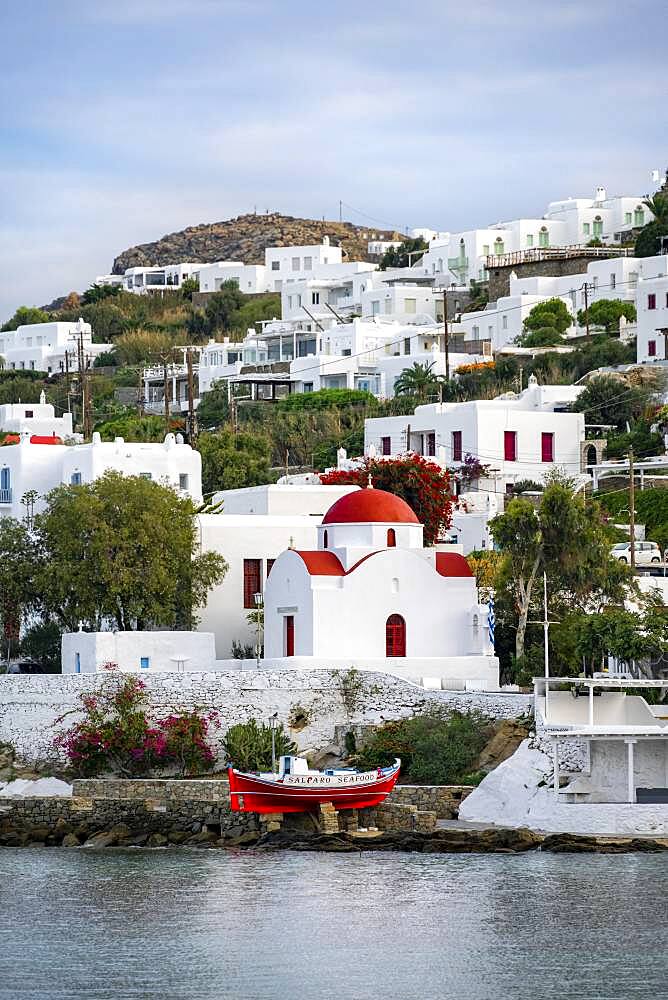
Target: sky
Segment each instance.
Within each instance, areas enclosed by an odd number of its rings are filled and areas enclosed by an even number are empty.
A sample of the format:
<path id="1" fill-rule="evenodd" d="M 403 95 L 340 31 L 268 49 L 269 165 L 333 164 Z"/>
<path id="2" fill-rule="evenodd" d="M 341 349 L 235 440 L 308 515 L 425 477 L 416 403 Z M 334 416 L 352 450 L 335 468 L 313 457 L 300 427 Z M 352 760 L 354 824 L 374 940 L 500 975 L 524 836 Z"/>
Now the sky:
<path id="1" fill-rule="evenodd" d="M 458 231 L 520 216 L 541 217 L 550 199 L 591 196 L 599 183 L 611 194 L 644 194 L 652 191 L 651 171 L 667 167 L 665 44 L 668 10 L 663 0 L 550 0 L 422 0 L 418 2 L 340 0 L 326 4 L 289 0 L 0 0 L 0 322 L 22 304 L 41 305 L 72 290 L 83 291 L 121 250 L 191 225 L 267 209 L 304 217 L 338 219 L 340 200 L 344 202 L 344 218 L 361 225 Z"/>

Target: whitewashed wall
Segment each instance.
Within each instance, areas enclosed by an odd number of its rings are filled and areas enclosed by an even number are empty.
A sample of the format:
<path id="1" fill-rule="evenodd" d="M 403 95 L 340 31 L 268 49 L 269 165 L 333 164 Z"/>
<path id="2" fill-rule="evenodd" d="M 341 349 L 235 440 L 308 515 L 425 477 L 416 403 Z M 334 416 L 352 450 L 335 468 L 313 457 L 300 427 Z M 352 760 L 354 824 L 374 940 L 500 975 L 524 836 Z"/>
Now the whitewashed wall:
<path id="1" fill-rule="evenodd" d="M 410 716 L 430 708 L 468 711 L 476 709 L 494 718 L 516 718 L 532 710 L 533 697 L 528 695 L 487 693 L 468 694 L 425 690 L 393 676 L 378 673 L 352 674 L 326 670 L 306 671 L 283 670 L 274 672 L 260 671 L 142 675 L 150 698 L 151 710 L 158 717 L 174 710 L 198 708 L 218 711 L 221 727 L 213 733 L 218 740 L 231 725 L 254 718 L 267 721 L 274 712 L 289 730 L 297 709 L 306 714 L 307 725 L 290 733 L 302 750 L 323 750 L 333 742 L 335 726 L 348 724 L 379 724 L 389 720 Z M 0 742 L 10 742 L 25 761 L 57 759 L 51 743 L 56 733 L 76 720 L 76 714 L 68 715 L 65 724 L 56 725 L 56 720 L 66 713 L 76 713 L 80 694 L 97 692 L 108 679 L 102 674 L 70 675 L 0 675 Z"/>

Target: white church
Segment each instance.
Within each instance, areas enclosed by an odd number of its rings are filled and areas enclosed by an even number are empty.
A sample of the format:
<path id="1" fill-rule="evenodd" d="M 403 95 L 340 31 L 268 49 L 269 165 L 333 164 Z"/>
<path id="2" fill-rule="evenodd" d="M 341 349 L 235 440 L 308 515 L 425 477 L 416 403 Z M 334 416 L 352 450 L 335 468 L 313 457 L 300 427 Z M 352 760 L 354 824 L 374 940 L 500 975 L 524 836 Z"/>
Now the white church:
<path id="1" fill-rule="evenodd" d="M 266 583 L 264 602 L 265 668 L 351 668 L 386 671 L 429 687 L 463 690 L 498 690 L 499 665 L 490 641 L 487 606 L 480 603 L 475 579 L 465 558 L 456 552 L 423 547 L 423 527 L 407 503 L 393 494 L 371 487 L 345 494 L 330 507 L 318 529 L 318 549 L 307 551 L 289 548 L 276 559 Z"/>

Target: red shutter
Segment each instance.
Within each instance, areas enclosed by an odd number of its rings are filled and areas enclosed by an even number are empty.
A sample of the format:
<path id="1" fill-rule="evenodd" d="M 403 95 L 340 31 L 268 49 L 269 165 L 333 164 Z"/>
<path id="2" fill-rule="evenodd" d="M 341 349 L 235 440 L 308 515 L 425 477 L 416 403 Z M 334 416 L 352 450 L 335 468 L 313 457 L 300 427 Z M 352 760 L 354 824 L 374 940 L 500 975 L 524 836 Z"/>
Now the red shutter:
<path id="1" fill-rule="evenodd" d="M 436 452 L 436 437 L 435 432 L 430 432 L 427 436 L 427 452 L 428 456 L 435 456 Z"/>
<path id="2" fill-rule="evenodd" d="M 648 294 L 647 301 L 647 306 L 648 310 L 654 310 L 656 307 L 656 296 L 653 292 L 652 294 Z"/>
<path id="3" fill-rule="evenodd" d="M 267 579 L 276 560 L 274 559 L 267 559 L 266 574 Z"/>
<path id="4" fill-rule="evenodd" d="M 517 434 L 513 431 L 504 431 L 504 459 L 507 461 L 516 461 L 517 457 Z"/>
<path id="5" fill-rule="evenodd" d="M 397 614 L 393 614 L 387 619 L 386 626 L 386 657 L 406 657 L 406 627 L 404 618 Z"/>
<path id="6" fill-rule="evenodd" d="M 453 461 L 462 461 L 462 431 L 452 431 L 452 455 Z"/>
<path id="7" fill-rule="evenodd" d="M 285 633 L 286 655 L 288 657 L 294 657 L 294 616 L 290 615 L 285 617 Z"/>
<path id="8" fill-rule="evenodd" d="M 648 356 L 652 357 L 656 356 L 656 340 L 648 340 Z"/>
<path id="9" fill-rule="evenodd" d="M 391 455 L 391 437 L 381 437 L 381 451 L 382 455 Z"/>
<path id="10" fill-rule="evenodd" d="M 254 609 L 255 605 L 254 594 L 261 592 L 261 567 L 262 563 L 260 559 L 244 559 L 243 601 L 245 609 Z"/>
<path id="11" fill-rule="evenodd" d="M 543 462 L 554 462 L 554 434 L 552 433 L 545 432 L 541 434 L 541 454 Z"/>

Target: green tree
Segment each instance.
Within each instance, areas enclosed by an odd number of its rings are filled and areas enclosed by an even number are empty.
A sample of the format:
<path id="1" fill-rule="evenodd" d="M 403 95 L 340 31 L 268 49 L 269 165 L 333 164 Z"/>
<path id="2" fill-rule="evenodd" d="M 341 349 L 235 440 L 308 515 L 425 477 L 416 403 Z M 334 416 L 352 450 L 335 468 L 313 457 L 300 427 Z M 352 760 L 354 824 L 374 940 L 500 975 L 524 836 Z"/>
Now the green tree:
<path id="1" fill-rule="evenodd" d="M 86 289 L 81 297 L 81 303 L 84 305 L 91 305 L 119 295 L 121 291 L 120 285 L 100 285 L 94 284 Z"/>
<path id="2" fill-rule="evenodd" d="M 34 610 L 38 602 L 38 592 L 36 577 L 39 565 L 38 551 L 34 540 L 25 523 L 9 517 L 0 519 L 0 610 L 0 633 L 16 633 L 29 611 Z"/>
<path id="3" fill-rule="evenodd" d="M 34 307 L 20 306 L 16 311 L 14 315 L 0 328 L 2 332 L 12 331 L 23 325 L 38 324 L 45 323 L 53 321 L 53 316 L 44 310 Z"/>
<path id="4" fill-rule="evenodd" d="M 534 306 L 523 322 L 523 328 L 525 332 L 530 332 L 550 328 L 556 329 L 560 335 L 564 333 L 573 322 L 573 318 L 563 300 L 558 298 L 551 298 Z"/>
<path id="5" fill-rule="evenodd" d="M 135 365 L 167 355 L 171 354 L 174 343 L 173 337 L 168 332 L 141 328 L 124 333 L 115 340 L 115 352 L 120 363 L 124 365 Z"/>
<path id="6" fill-rule="evenodd" d="M 398 247 L 391 247 L 387 249 L 381 258 L 379 265 L 379 270 L 385 270 L 389 268 L 403 268 L 411 266 L 419 259 L 418 251 L 427 251 L 429 247 L 422 237 L 405 239 Z"/>
<path id="7" fill-rule="evenodd" d="M 46 510 L 34 519 L 42 565 L 37 580 L 44 613 L 63 627 L 74 632 L 81 620 L 90 630 L 98 631 L 104 622 L 113 622 L 119 630 L 155 628 L 190 628 L 196 620 L 196 610 L 205 604 L 209 590 L 223 579 L 227 566 L 222 556 L 212 552 L 199 554 L 193 503 L 179 498 L 172 489 L 143 478 L 125 477 L 117 472 L 109 472 L 92 483 L 78 486 L 59 486 L 46 496 Z"/>
<path id="8" fill-rule="evenodd" d="M 214 382 L 210 390 L 202 395 L 197 412 L 199 427 L 208 430 L 214 430 L 226 423 L 230 417 L 230 407 L 226 382 Z"/>
<path id="9" fill-rule="evenodd" d="M 239 723 L 229 728 L 223 740 L 224 752 L 228 761 L 240 770 L 249 772 L 269 771 L 272 763 L 272 728 L 252 719 L 245 723 Z M 274 730 L 274 744 L 276 759 L 283 755 L 296 754 L 297 746 L 284 731 L 282 723 Z"/>
<path id="10" fill-rule="evenodd" d="M 591 325 L 603 327 L 608 335 L 619 334 L 620 326 L 620 320 L 623 316 L 628 322 L 635 322 L 637 317 L 636 308 L 633 303 L 617 299 L 601 299 L 591 304 L 588 309 L 578 311 L 577 318 L 580 326 L 585 326 L 587 322 L 587 315 Z"/>
<path id="11" fill-rule="evenodd" d="M 636 257 L 646 257 L 659 255 L 662 251 L 662 241 L 664 237 L 668 237 L 668 219 L 661 220 L 653 220 L 641 229 L 636 239 L 634 253 Z"/>
<path id="12" fill-rule="evenodd" d="M 101 343 L 113 341 L 127 331 L 131 322 L 119 304 L 120 300 L 117 296 L 104 298 L 83 306 L 81 313 L 84 320 L 90 324 L 95 336 L 96 341 Z"/>
<path id="13" fill-rule="evenodd" d="M 640 417 L 651 396 L 651 392 L 640 387 L 630 386 L 612 376 L 602 375 L 591 378 L 570 408 L 574 412 L 586 413 L 586 423 L 615 426 L 620 430 L 626 430 L 626 424 Z"/>
<path id="14" fill-rule="evenodd" d="M 257 434 L 241 432 L 235 434 L 231 429 L 222 429 L 217 432 L 201 434 L 198 439 L 198 449 L 202 457 L 202 475 L 203 491 L 206 496 L 219 490 L 232 489 L 265 484 L 272 481 L 270 466 L 270 449 L 266 438 Z"/>
<path id="15" fill-rule="evenodd" d="M 524 347 L 536 347 L 554 346 L 563 343 L 563 335 L 554 327 L 547 326 L 527 332 L 521 335 L 517 342 Z"/>
<path id="16" fill-rule="evenodd" d="M 412 367 L 403 370 L 394 383 L 394 391 L 396 396 L 410 396 L 423 400 L 430 396 L 439 395 L 445 381 L 444 377 L 435 372 L 435 362 L 424 364 L 415 361 Z"/>
<path id="17" fill-rule="evenodd" d="M 184 300 L 192 301 L 193 295 L 199 291 L 199 281 L 195 278 L 190 277 L 185 279 L 181 284 L 181 294 Z"/>
<path id="18" fill-rule="evenodd" d="M 245 297 L 239 288 L 238 283 L 231 279 L 222 283 L 220 290 L 214 293 L 207 299 L 204 311 L 209 335 L 230 331 L 232 324 L 232 318 L 244 304 Z"/>
<path id="19" fill-rule="evenodd" d="M 21 640 L 20 649 L 21 655 L 28 658 L 34 662 L 41 664 L 43 673 L 61 673 L 61 646 L 62 630 L 55 621 L 40 621 L 33 622 L 26 630 Z"/>
<path id="20" fill-rule="evenodd" d="M 604 608 L 599 615 L 580 615 L 574 621 L 578 656 L 585 661 L 588 675 L 602 669 L 609 654 L 625 664 L 641 662 L 656 658 L 668 652 L 668 619 L 664 606 L 647 608 L 639 613 L 615 607 Z"/>
<path id="21" fill-rule="evenodd" d="M 117 437 L 123 437 L 124 441 L 139 442 L 164 442 L 166 431 L 164 418 L 156 415 L 147 415 L 140 417 L 134 414 L 126 414 L 110 420 L 101 422 L 95 425 L 95 430 L 101 434 L 102 440 L 112 441 Z M 170 426 L 170 430 L 178 430 L 183 422 L 176 420 Z"/>
<path id="22" fill-rule="evenodd" d="M 504 513 L 493 519 L 490 525 L 496 546 L 503 556 L 498 582 L 499 589 L 512 593 L 516 622 L 515 656 L 518 661 L 524 656 L 525 640 L 530 609 L 537 598 L 536 584 L 544 571 L 548 576 L 550 602 L 566 608 L 601 605 L 608 599 L 622 599 L 629 576 L 628 571 L 610 556 L 608 539 L 596 505 L 588 507 L 581 496 L 573 494 L 571 484 L 554 477 L 546 486 L 537 512 L 531 502 L 521 497 L 511 500 Z"/>

